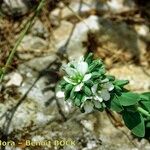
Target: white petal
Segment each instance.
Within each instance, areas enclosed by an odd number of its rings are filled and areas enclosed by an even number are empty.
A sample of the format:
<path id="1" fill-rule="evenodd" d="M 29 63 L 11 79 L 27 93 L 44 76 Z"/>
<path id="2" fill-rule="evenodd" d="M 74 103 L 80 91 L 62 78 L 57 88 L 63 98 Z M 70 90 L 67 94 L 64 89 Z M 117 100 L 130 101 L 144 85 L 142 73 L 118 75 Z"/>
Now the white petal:
<path id="1" fill-rule="evenodd" d="M 114 85 L 112 83 L 108 82 L 104 84 L 103 87 L 109 91 L 112 91 L 114 89 Z"/>
<path id="2" fill-rule="evenodd" d="M 71 84 L 75 85 L 78 84 L 74 82 L 69 78 L 65 76 L 63 77 L 65 81 Z"/>
<path id="3" fill-rule="evenodd" d="M 91 72 L 90 74 L 86 74 L 83 79 L 83 81 L 86 81 L 90 79 L 91 77 Z"/>
<path id="4" fill-rule="evenodd" d="M 59 91 L 56 93 L 56 97 L 59 98 L 64 98 L 65 96 L 63 91 Z"/>
<path id="5" fill-rule="evenodd" d="M 108 101 L 110 99 L 110 95 L 108 91 L 105 89 L 104 88 L 101 92 L 101 97 L 106 101 Z"/>
<path id="6" fill-rule="evenodd" d="M 98 101 L 94 101 L 94 104 L 96 108 L 99 108 L 100 104 L 100 102 Z"/>
<path id="7" fill-rule="evenodd" d="M 100 102 L 104 101 L 103 100 L 103 98 L 97 95 L 95 95 L 95 100 L 99 101 Z"/>
<path id="8" fill-rule="evenodd" d="M 84 61 L 84 56 L 80 56 L 82 57 L 79 57 L 79 62 Z"/>
<path id="9" fill-rule="evenodd" d="M 88 64 L 85 62 L 81 62 L 77 64 L 77 68 L 75 69 L 79 70 L 77 71 L 83 75 L 85 75 L 85 74 L 88 70 Z"/>
<path id="10" fill-rule="evenodd" d="M 105 83 L 109 81 L 109 79 L 105 78 L 105 79 L 101 81 L 101 83 Z"/>
<path id="11" fill-rule="evenodd" d="M 88 101 L 86 101 L 84 105 L 84 108 L 85 112 L 90 113 L 93 109 L 94 106 L 92 102 Z"/>
<path id="12" fill-rule="evenodd" d="M 78 84 L 75 88 L 75 92 L 81 91 L 82 88 L 84 84 L 82 83 Z"/>
<path id="13" fill-rule="evenodd" d="M 96 94 L 97 89 L 98 85 L 99 84 L 94 84 L 96 85 L 93 85 L 91 89 L 93 94 Z"/>
<path id="14" fill-rule="evenodd" d="M 68 67 L 65 68 L 66 73 L 70 76 L 75 76 L 73 75 L 77 74 L 77 72 L 74 68 Z"/>

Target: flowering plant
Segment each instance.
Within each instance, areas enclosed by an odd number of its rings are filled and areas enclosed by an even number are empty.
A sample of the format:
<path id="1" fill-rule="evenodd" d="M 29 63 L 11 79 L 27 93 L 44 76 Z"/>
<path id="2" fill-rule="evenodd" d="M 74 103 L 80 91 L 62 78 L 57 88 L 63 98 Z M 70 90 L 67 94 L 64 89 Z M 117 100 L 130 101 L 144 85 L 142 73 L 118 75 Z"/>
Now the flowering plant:
<path id="1" fill-rule="evenodd" d="M 124 87 L 124 86 L 130 82 L 127 80 L 119 80 L 112 76 L 106 74 L 105 66 L 102 61 L 94 58 L 92 53 L 86 55 L 78 60 L 74 60 L 63 66 L 62 69 L 64 70 L 65 74 L 63 78 L 60 83 L 61 91 L 66 101 L 71 101 L 73 105 L 74 105 L 80 108 L 82 112 L 90 112 L 94 110 L 104 111 L 105 109 L 109 109 L 117 112 L 121 114 L 126 126 L 131 130 L 131 132 L 137 136 L 142 137 L 145 135 L 145 120 L 150 118 L 150 92 L 139 94 L 131 92 Z M 55 95 L 58 96 L 60 95 L 60 92 Z"/>

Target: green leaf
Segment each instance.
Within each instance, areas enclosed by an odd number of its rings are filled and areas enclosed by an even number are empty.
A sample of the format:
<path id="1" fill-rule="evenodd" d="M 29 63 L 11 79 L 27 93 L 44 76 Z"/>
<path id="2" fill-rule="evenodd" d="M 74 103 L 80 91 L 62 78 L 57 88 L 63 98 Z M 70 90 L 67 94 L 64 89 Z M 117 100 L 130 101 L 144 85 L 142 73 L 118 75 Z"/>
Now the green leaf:
<path id="1" fill-rule="evenodd" d="M 111 109 L 113 111 L 120 112 L 124 110 L 124 109 L 120 103 L 119 99 L 118 99 L 117 95 L 112 96 L 112 99 L 109 101 L 105 102 L 105 103 L 109 109 Z"/>
<path id="2" fill-rule="evenodd" d="M 101 76 L 102 75 L 98 72 L 92 72 L 92 78 L 97 78 Z"/>
<path id="3" fill-rule="evenodd" d="M 93 53 L 88 53 L 90 54 L 87 53 L 84 58 L 87 63 L 90 64 L 93 60 Z"/>
<path id="4" fill-rule="evenodd" d="M 70 93 L 70 97 L 72 100 L 76 97 L 77 93 L 75 92 L 75 88 L 73 88 Z"/>
<path id="5" fill-rule="evenodd" d="M 73 85 L 71 84 L 67 84 L 65 88 L 66 91 L 71 91 L 73 87 Z"/>
<path id="6" fill-rule="evenodd" d="M 109 80 L 110 81 L 114 81 L 115 79 L 115 77 L 111 75 L 107 75 L 107 77 Z"/>
<path id="7" fill-rule="evenodd" d="M 131 106 L 126 106 L 123 108 L 127 110 L 125 111 L 132 112 L 136 112 L 137 110 L 137 106 L 135 105 L 129 105 Z"/>
<path id="8" fill-rule="evenodd" d="M 142 93 L 140 96 L 141 99 L 144 100 L 150 101 L 150 92 L 144 92 L 146 93 Z"/>
<path id="9" fill-rule="evenodd" d="M 147 93 L 142 93 L 140 96 L 141 102 L 140 100 L 141 107 L 142 107 L 148 111 L 150 114 L 150 92 L 145 92 Z"/>
<path id="10" fill-rule="evenodd" d="M 59 84 L 62 90 L 63 89 L 64 89 L 67 84 L 68 84 L 65 80 L 61 80 L 59 83 Z"/>
<path id="11" fill-rule="evenodd" d="M 146 128 L 150 128 L 150 122 L 147 122 L 146 124 Z"/>
<path id="12" fill-rule="evenodd" d="M 124 111 L 122 115 L 124 121 L 126 126 L 130 129 L 133 134 L 139 137 L 144 137 L 145 133 L 145 128 L 144 119 L 140 113 L 136 112 L 132 112 Z"/>
<path id="13" fill-rule="evenodd" d="M 121 105 L 124 106 L 128 106 L 136 104 L 140 99 L 140 98 L 139 94 L 134 93 L 130 92 L 125 92 L 127 93 L 122 93 L 122 95 L 120 96 L 118 96 L 118 98 L 120 102 Z"/>
<path id="14" fill-rule="evenodd" d="M 148 109 L 146 110 L 150 112 L 150 101 L 145 101 L 147 100 L 143 101 L 140 101 L 140 102 L 145 109 Z"/>
<path id="15" fill-rule="evenodd" d="M 128 84 L 130 82 L 127 80 L 115 80 L 114 83 L 115 85 L 123 87 L 124 86 Z"/>
<path id="16" fill-rule="evenodd" d="M 80 106 L 81 102 L 80 99 L 76 98 L 74 103 L 75 103 L 76 106 Z"/>
<path id="17" fill-rule="evenodd" d="M 87 81 L 83 83 L 89 87 L 92 87 L 94 83 L 90 80 Z"/>
<path id="18" fill-rule="evenodd" d="M 90 88 L 89 88 L 86 86 L 84 86 L 83 89 L 84 93 L 89 96 L 93 93 L 91 92 Z"/>
<path id="19" fill-rule="evenodd" d="M 115 86 L 115 92 L 117 95 L 121 95 L 122 93 L 122 88 L 116 85 Z"/>
<path id="20" fill-rule="evenodd" d="M 91 72 L 100 67 L 101 67 L 102 63 L 100 60 L 94 60 L 90 66 L 89 67 L 89 71 Z"/>
<path id="21" fill-rule="evenodd" d="M 70 93 L 73 88 L 73 85 L 69 84 L 68 83 L 65 87 L 65 97 L 66 101 L 70 96 Z"/>

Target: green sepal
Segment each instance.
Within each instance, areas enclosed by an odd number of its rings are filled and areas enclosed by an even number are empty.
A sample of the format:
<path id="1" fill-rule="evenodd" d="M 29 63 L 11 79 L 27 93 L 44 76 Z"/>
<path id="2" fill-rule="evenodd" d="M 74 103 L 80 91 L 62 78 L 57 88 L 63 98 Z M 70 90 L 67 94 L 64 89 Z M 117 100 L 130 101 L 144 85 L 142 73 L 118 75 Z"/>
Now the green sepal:
<path id="1" fill-rule="evenodd" d="M 89 64 L 91 64 L 93 60 L 93 53 L 88 53 L 90 54 L 86 53 L 84 57 L 84 60 Z"/>
<path id="2" fill-rule="evenodd" d="M 76 97 L 77 93 L 75 92 L 75 88 L 74 86 L 70 93 L 70 97 L 72 100 Z"/>
<path id="3" fill-rule="evenodd" d="M 98 67 L 98 69 L 102 66 L 102 62 L 99 60 L 94 60 L 89 67 L 89 72 L 94 72 L 92 71 L 97 70 Z"/>
<path id="4" fill-rule="evenodd" d="M 88 96 L 90 96 L 92 93 L 89 87 L 88 86 L 84 86 L 83 89 L 84 93 Z"/>
<path id="5" fill-rule="evenodd" d="M 83 83 L 85 84 L 85 85 L 89 87 L 92 87 L 94 85 L 93 81 L 89 80 Z"/>
<path id="6" fill-rule="evenodd" d="M 77 94 L 76 98 L 75 99 L 74 104 L 79 107 L 81 104 L 82 95 L 81 94 Z"/>

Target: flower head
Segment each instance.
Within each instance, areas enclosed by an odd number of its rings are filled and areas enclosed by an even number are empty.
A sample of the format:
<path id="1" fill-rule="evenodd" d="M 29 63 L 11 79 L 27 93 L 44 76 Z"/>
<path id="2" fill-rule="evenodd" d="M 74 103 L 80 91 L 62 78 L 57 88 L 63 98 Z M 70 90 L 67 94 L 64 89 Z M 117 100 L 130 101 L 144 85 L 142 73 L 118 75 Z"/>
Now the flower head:
<path id="1" fill-rule="evenodd" d="M 64 76 L 64 80 L 69 83 L 76 86 L 75 89 L 76 93 L 77 92 L 81 90 L 83 86 L 85 81 L 89 80 L 91 77 L 91 73 L 88 73 L 88 66 L 87 62 L 84 61 L 83 58 L 81 58 L 77 61 L 72 61 L 63 67 L 65 72 L 66 72 L 66 74 L 68 75 Z"/>
<path id="2" fill-rule="evenodd" d="M 66 100 L 71 99 L 72 103 L 77 106 L 83 109 L 87 112 L 91 111 L 95 108 L 100 109 L 105 107 L 105 102 L 111 99 L 111 93 L 114 88 L 113 84 L 106 75 L 105 68 L 101 60 L 97 60 L 93 59 L 93 55 L 89 54 L 86 58 L 82 57 L 78 60 L 74 60 L 63 66 L 63 70 L 64 70 L 66 74 L 63 78 L 62 83 L 63 83 L 61 87 L 62 91 L 64 91 L 65 98 Z M 59 93 L 56 95 L 61 96 L 62 94 L 63 93 Z"/>

